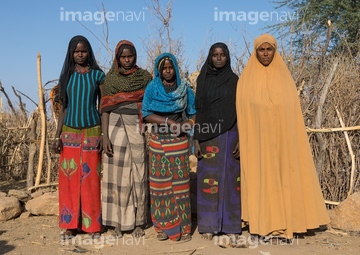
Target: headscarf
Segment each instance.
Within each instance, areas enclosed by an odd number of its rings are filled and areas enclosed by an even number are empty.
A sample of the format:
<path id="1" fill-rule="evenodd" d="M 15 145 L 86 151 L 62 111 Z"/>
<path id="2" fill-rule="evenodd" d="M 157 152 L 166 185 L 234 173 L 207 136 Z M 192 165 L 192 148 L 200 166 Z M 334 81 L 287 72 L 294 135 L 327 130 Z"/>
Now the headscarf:
<path id="1" fill-rule="evenodd" d="M 271 34 L 264 34 L 254 39 L 254 48 L 247 64 L 241 74 L 238 84 L 238 89 L 244 89 L 251 91 L 251 93 L 258 93 L 267 94 L 270 98 L 263 98 L 263 100 L 271 100 L 275 98 L 279 98 L 280 95 L 296 91 L 296 86 L 292 77 L 286 65 L 278 51 L 276 39 Z M 271 63 L 267 66 L 263 66 L 258 60 L 256 56 L 256 50 L 264 43 L 268 43 L 274 47 L 275 51 L 274 57 Z M 263 93 L 259 88 L 266 89 L 266 93 Z M 241 93 L 239 90 L 237 93 Z"/>
<path id="2" fill-rule="evenodd" d="M 137 55 L 136 50 L 133 43 L 129 41 L 125 40 L 121 40 L 116 46 L 115 55 L 111 68 L 107 74 L 106 77 L 103 88 L 104 90 L 102 91 L 103 95 L 112 95 L 118 92 L 130 92 L 137 91 L 143 89 L 147 85 L 144 82 L 144 74 L 145 70 L 140 69 L 136 64 L 137 59 Z M 135 58 L 133 67 L 129 70 L 126 70 L 120 66 L 119 59 L 118 59 L 124 49 L 129 49 L 134 55 Z"/>
<path id="3" fill-rule="evenodd" d="M 241 197 L 242 219 L 249 224 L 253 234 L 268 235 L 274 233 L 282 234 L 288 238 L 292 238 L 294 232 L 306 232 L 306 228 L 314 228 L 329 222 L 314 164 L 298 96 L 295 84 L 289 70 L 277 50 L 276 38 L 268 34 L 264 34 L 255 39 L 253 52 L 238 81 L 236 106 L 238 120 L 241 173 Z M 275 49 L 274 58 L 268 66 L 262 65 L 256 57 L 256 49 L 264 43 L 270 43 Z"/>
<path id="4" fill-rule="evenodd" d="M 197 79 L 196 92 L 196 107 L 197 113 L 196 120 L 197 124 L 194 131 L 194 138 L 198 140 L 206 140 L 211 139 L 231 129 L 236 122 L 236 108 L 235 106 L 236 88 L 238 77 L 232 70 L 231 65 L 231 60 L 229 50 L 226 44 L 219 42 L 211 46 L 206 60 L 202 67 L 199 75 Z M 220 69 L 215 68 L 212 61 L 212 56 L 216 48 L 222 48 L 226 56 L 226 64 Z M 211 132 L 204 132 L 204 130 L 209 130 L 210 127 Z"/>
<path id="5" fill-rule="evenodd" d="M 110 70 L 106 75 L 105 80 L 101 88 L 102 95 L 101 106 L 101 111 L 108 111 L 112 110 L 117 107 L 118 104 L 124 102 L 137 102 L 142 100 L 144 90 L 146 86 L 151 80 L 151 76 L 149 72 L 143 69 L 139 68 L 136 64 L 137 59 L 137 55 L 135 47 L 133 43 L 127 40 L 121 40 L 117 45 L 115 51 L 115 56 Z M 133 67 L 129 70 L 122 68 L 119 62 L 119 57 L 122 53 L 124 49 L 128 49 L 131 51 L 135 58 Z"/>
<path id="6" fill-rule="evenodd" d="M 174 55 L 170 53 L 162 53 L 155 59 L 154 70 L 154 79 L 150 82 L 145 91 L 142 109 L 143 118 L 155 112 L 172 113 L 179 113 L 185 111 L 188 118 L 195 114 L 195 106 L 194 108 L 195 97 L 193 92 L 190 87 L 189 83 L 184 80 L 180 78 L 180 74 L 178 64 L 176 59 Z M 175 73 L 176 79 L 176 90 L 171 92 L 166 93 L 162 80 L 161 76 L 162 70 L 158 68 L 163 66 L 163 62 L 166 58 L 170 59 L 173 65 Z"/>
<path id="7" fill-rule="evenodd" d="M 57 93 L 58 96 L 55 99 L 56 102 L 60 102 L 62 105 L 66 107 L 68 101 L 66 93 L 66 89 L 70 76 L 74 73 L 76 63 L 75 62 L 73 56 L 78 43 L 83 43 L 88 51 L 88 64 L 90 69 L 97 70 L 101 70 L 97 63 L 91 46 L 88 40 L 84 36 L 78 35 L 72 38 L 69 43 L 68 48 L 59 79 L 59 85 L 60 93 Z"/>

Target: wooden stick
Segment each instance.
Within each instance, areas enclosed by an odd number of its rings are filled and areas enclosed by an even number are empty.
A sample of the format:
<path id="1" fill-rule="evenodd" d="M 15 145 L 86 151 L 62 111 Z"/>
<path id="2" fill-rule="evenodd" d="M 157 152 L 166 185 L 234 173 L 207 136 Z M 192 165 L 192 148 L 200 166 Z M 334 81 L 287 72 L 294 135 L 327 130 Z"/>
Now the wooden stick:
<path id="1" fill-rule="evenodd" d="M 333 132 L 346 131 L 359 130 L 360 128 L 360 126 L 354 126 L 352 127 L 333 128 L 327 128 L 315 129 L 307 127 L 306 126 L 306 131 L 309 132 Z"/>
<path id="2" fill-rule="evenodd" d="M 38 118 L 36 112 L 38 111 L 34 111 L 34 113 L 30 118 L 31 122 L 30 123 L 30 131 L 28 135 L 29 141 L 30 139 L 29 152 L 28 166 L 27 173 L 27 188 L 28 188 L 34 185 L 34 160 L 37 148 L 36 144 L 30 140 L 35 140 L 36 138 L 36 134 L 37 120 Z"/>
<path id="3" fill-rule="evenodd" d="M 316 114 L 315 121 L 315 125 L 316 129 L 321 127 L 322 119 L 323 108 L 331 82 L 335 74 L 339 61 L 339 59 L 335 59 L 329 75 L 328 75 L 321 93 Z M 316 168 L 318 175 L 322 170 L 324 161 L 326 156 L 325 157 L 326 151 L 326 145 L 327 147 L 326 141 L 321 133 L 315 133 L 319 146 L 318 157 L 316 163 Z"/>
<path id="4" fill-rule="evenodd" d="M 355 163 L 355 156 L 352 149 L 351 142 L 348 135 L 347 131 L 344 131 L 344 133 L 347 144 L 351 158 L 351 163 L 352 161 L 351 168 L 350 181 L 350 185 L 348 193 L 348 197 L 349 196 L 351 195 L 353 191 L 354 181 Z M 341 125 L 343 127 L 345 126 L 341 116 L 340 113 L 336 107 L 335 109 L 337 114 Z"/>
<path id="5" fill-rule="evenodd" d="M 40 53 L 38 53 L 37 58 L 37 64 L 38 84 L 39 104 L 39 110 L 41 117 L 41 139 L 39 153 L 39 159 L 37 173 L 36 177 L 35 186 L 37 186 L 40 184 L 41 174 L 43 164 L 44 152 L 45 143 L 46 127 L 46 120 L 44 106 L 44 100 L 42 83 L 41 72 L 41 57 Z"/>
<path id="6" fill-rule="evenodd" d="M 59 184 L 57 183 L 51 183 L 49 184 L 42 184 L 28 188 L 28 191 L 30 191 L 34 189 L 42 187 L 47 187 L 56 186 Z"/>
<path id="7" fill-rule="evenodd" d="M 52 162 L 50 154 L 49 142 L 49 138 L 47 136 L 46 138 L 46 147 L 47 163 L 47 176 L 46 183 L 49 184 L 50 184 L 51 178 L 51 162 Z"/>
<path id="8" fill-rule="evenodd" d="M 341 203 L 339 202 L 332 201 L 326 200 L 325 201 L 326 204 L 334 205 L 338 205 Z"/>

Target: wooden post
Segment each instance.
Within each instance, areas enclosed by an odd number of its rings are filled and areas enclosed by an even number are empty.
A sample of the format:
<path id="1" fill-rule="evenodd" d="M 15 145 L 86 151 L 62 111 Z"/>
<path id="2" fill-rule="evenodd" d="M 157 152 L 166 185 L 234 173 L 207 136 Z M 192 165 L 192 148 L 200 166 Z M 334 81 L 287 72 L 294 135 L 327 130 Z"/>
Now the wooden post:
<path id="1" fill-rule="evenodd" d="M 36 137 L 37 117 L 38 119 L 37 111 L 35 111 L 31 117 L 30 124 L 30 131 L 28 135 L 29 141 L 30 139 L 29 152 L 28 168 L 27 177 L 27 188 L 33 187 L 34 183 L 34 158 L 36 153 L 37 147 L 35 143 Z"/>
<path id="2" fill-rule="evenodd" d="M 317 129 L 321 128 L 322 118 L 322 112 L 326 97 L 336 70 L 339 62 L 339 59 L 335 59 L 329 75 L 328 75 L 323 88 L 321 94 L 317 109 L 315 121 L 315 128 Z M 325 156 L 326 146 L 326 142 L 321 133 L 316 133 L 316 137 L 319 145 L 319 150 L 316 165 L 316 169 L 319 174 L 322 170 L 323 163 L 326 155 Z"/>
<path id="3" fill-rule="evenodd" d="M 39 159 L 37 173 L 36 177 L 35 186 L 38 186 L 40 183 L 42 167 L 43 165 L 44 151 L 46 136 L 46 122 L 44 102 L 44 96 L 42 84 L 41 69 L 41 57 L 40 53 L 38 53 L 37 58 L 37 66 L 38 84 L 39 104 L 39 110 L 41 118 L 41 136 L 39 154 Z"/>

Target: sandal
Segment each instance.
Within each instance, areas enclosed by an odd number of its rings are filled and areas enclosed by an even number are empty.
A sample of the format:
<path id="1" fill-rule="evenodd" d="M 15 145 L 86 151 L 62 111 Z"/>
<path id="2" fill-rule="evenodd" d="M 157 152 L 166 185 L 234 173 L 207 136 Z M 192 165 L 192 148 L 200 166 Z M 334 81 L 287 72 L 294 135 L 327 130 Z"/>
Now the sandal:
<path id="1" fill-rule="evenodd" d="M 87 234 L 92 238 L 90 239 L 99 239 L 101 237 L 101 233 L 99 232 L 93 232 L 95 233 L 91 233 Z"/>
<path id="2" fill-rule="evenodd" d="M 254 245 L 258 245 L 260 242 L 260 236 L 258 235 L 251 234 L 250 237 L 249 244 Z"/>
<path id="3" fill-rule="evenodd" d="M 238 234 L 230 234 L 226 235 L 230 238 L 230 247 L 235 248 L 247 248 L 246 241 L 246 240 L 242 240 L 240 235 Z M 245 241 L 245 243 L 243 242 Z"/>
<path id="4" fill-rule="evenodd" d="M 184 234 L 182 234 L 181 237 L 179 241 L 186 242 L 190 241 L 192 238 L 190 234 L 188 233 Z"/>
<path id="5" fill-rule="evenodd" d="M 279 245 L 290 244 L 291 242 L 291 240 L 284 237 L 274 236 L 270 236 L 265 238 L 265 242 L 270 244 L 271 245 Z"/>
<path id="6" fill-rule="evenodd" d="M 121 238 L 123 237 L 123 233 L 122 232 L 119 228 L 115 227 L 111 232 L 111 235 L 116 238 Z"/>
<path id="7" fill-rule="evenodd" d="M 169 238 L 167 234 L 165 232 L 161 231 L 159 233 L 158 231 L 157 237 L 156 237 L 158 241 L 163 241 L 168 239 Z"/>
<path id="8" fill-rule="evenodd" d="M 65 231 L 61 233 L 60 238 L 62 240 L 68 240 L 74 238 L 77 234 L 77 229 L 69 229 L 65 230 Z"/>
<path id="9" fill-rule="evenodd" d="M 132 235 L 133 237 L 138 238 L 139 238 L 145 235 L 145 231 L 140 227 L 138 226 L 133 230 Z"/>
<path id="10" fill-rule="evenodd" d="M 211 241 L 213 238 L 214 234 L 210 233 L 203 233 L 202 235 L 201 233 L 201 238 L 203 238 L 203 239 Z"/>

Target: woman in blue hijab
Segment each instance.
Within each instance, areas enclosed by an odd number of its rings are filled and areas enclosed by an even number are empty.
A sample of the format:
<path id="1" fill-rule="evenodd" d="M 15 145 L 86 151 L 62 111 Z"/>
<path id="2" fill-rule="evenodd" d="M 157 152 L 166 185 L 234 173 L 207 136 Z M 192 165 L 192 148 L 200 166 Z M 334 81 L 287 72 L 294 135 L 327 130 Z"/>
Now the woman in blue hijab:
<path id="1" fill-rule="evenodd" d="M 171 53 L 163 53 L 156 58 L 154 68 L 154 78 L 148 85 L 145 91 L 142 107 L 142 113 L 145 121 L 152 124 L 149 147 L 149 166 L 151 213 L 152 222 L 157 233 L 157 239 L 161 241 L 169 239 L 176 241 L 191 241 L 190 175 L 189 154 L 189 132 L 194 124 L 195 112 L 195 98 L 194 93 L 191 89 L 189 83 L 180 78 L 180 74 L 176 58 Z"/>

